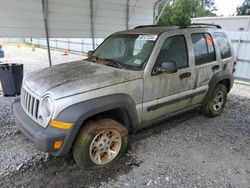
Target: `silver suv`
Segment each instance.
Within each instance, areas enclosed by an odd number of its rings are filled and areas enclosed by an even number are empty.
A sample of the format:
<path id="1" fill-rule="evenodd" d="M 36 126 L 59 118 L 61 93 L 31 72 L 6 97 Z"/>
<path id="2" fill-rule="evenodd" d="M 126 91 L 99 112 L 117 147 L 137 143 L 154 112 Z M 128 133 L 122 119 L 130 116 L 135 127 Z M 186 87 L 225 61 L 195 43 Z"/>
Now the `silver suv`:
<path id="1" fill-rule="evenodd" d="M 234 59 L 231 45 L 220 26 L 200 24 L 183 27 L 149 26 L 140 26 L 132 30 L 114 33 L 109 37 L 94 51 L 88 53 L 88 58 L 84 60 L 57 65 L 28 75 L 23 82 L 21 97 L 15 99 L 13 103 L 13 110 L 16 122 L 24 134 L 34 142 L 37 147 L 56 156 L 65 155 L 72 150 L 75 160 L 79 166 L 87 168 L 101 167 L 111 163 L 123 155 L 128 145 L 128 134 L 134 132 L 172 116 L 194 109 L 199 108 L 201 112 L 210 117 L 218 116 L 222 113 L 227 99 L 227 94 L 233 86 Z"/>

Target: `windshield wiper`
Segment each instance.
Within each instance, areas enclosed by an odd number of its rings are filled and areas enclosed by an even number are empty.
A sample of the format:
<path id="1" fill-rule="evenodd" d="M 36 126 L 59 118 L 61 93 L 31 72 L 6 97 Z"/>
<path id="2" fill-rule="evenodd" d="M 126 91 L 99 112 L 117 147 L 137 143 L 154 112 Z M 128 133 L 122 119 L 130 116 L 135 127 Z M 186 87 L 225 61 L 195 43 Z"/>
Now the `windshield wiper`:
<path id="1" fill-rule="evenodd" d="M 92 56 L 87 59 L 89 61 L 94 62 L 98 64 L 103 64 L 109 66 L 116 67 L 114 68 L 124 69 L 124 66 L 119 61 L 112 59 L 105 58 L 101 58 L 97 56 L 92 55 Z"/>
<path id="2" fill-rule="evenodd" d="M 107 64 L 107 65 L 122 69 L 124 69 L 124 66 L 122 65 L 123 64 L 118 61 L 117 60 L 104 58 L 105 59 L 101 59 L 104 60 L 111 63 L 112 64 Z"/>

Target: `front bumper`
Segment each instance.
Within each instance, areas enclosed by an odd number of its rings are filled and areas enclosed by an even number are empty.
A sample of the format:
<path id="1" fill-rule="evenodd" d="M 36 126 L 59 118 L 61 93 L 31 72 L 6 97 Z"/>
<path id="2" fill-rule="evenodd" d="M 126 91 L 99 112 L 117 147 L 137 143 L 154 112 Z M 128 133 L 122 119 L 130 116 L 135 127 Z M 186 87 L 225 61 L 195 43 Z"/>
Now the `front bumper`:
<path id="1" fill-rule="evenodd" d="M 73 141 L 71 137 L 73 132 L 75 132 L 74 127 L 70 130 L 62 130 L 54 128 L 50 126 L 46 128 L 41 127 L 41 126 L 32 120 L 24 111 L 22 107 L 20 102 L 20 98 L 16 98 L 13 103 L 12 106 L 14 117 L 16 124 L 27 137 L 35 144 L 36 148 L 43 151 L 48 152 L 56 156 L 59 156 L 67 154 L 70 150 Z M 62 147 L 58 150 L 54 149 L 54 142 L 57 141 L 63 141 L 63 143 Z"/>

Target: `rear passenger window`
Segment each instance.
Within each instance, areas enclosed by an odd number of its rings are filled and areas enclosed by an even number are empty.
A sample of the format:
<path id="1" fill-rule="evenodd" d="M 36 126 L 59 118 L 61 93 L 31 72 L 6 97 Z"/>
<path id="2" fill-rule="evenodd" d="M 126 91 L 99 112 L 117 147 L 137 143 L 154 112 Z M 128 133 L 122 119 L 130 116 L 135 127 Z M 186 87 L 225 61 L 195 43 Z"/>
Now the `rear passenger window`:
<path id="1" fill-rule="evenodd" d="M 232 56 L 231 51 L 230 45 L 228 40 L 225 34 L 220 32 L 216 32 L 218 33 L 215 33 L 215 38 L 218 44 L 220 50 L 221 58 L 224 59 L 228 58 Z"/>
<path id="2" fill-rule="evenodd" d="M 196 33 L 198 34 L 193 34 L 191 35 L 193 46 L 195 58 L 195 63 L 196 65 L 200 65 L 212 62 L 216 60 L 216 56 L 215 52 L 214 43 L 212 38 L 210 34 L 206 33 Z"/>

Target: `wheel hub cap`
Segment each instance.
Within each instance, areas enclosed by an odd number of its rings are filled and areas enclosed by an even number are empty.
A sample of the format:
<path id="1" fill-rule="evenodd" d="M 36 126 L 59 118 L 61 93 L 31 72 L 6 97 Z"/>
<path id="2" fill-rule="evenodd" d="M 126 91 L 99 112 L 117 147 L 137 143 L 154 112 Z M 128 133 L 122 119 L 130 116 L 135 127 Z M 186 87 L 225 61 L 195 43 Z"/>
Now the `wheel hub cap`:
<path id="1" fill-rule="evenodd" d="M 120 133 L 117 131 L 113 129 L 109 129 L 111 130 L 106 130 L 102 131 L 95 136 L 90 146 L 89 151 L 90 157 L 93 162 L 98 165 L 102 165 L 110 162 L 116 157 L 119 152 L 120 151 L 122 142 Z"/>
<path id="2" fill-rule="evenodd" d="M 217 111 L 221 109 L 223 105 L 224 101 L 224 97 L 222 92 L 218 92 L 215 97 L 213 103 L 213 107 L 215 111 Z"/>

